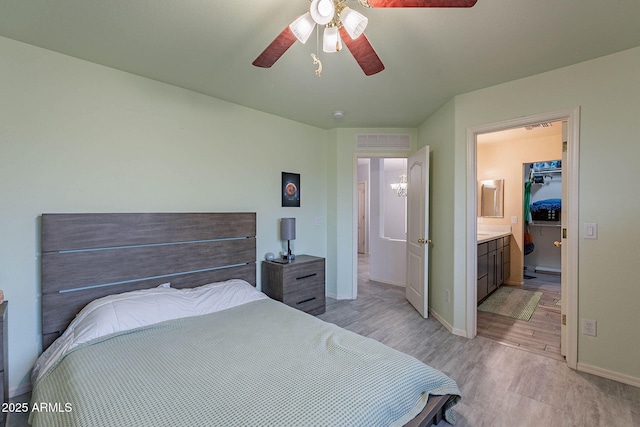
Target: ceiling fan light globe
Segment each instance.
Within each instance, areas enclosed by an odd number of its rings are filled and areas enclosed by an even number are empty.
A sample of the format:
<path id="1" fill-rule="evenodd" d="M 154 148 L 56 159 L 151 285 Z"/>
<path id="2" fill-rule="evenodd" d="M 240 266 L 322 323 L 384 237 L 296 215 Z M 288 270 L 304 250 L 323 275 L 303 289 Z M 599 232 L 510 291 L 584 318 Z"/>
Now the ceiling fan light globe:
<path id="1" fill-rule="evenodd" d="M 310 7 L 310 13 L 313 19 L 317 24 L 322 25 L 326 25 L 334 19 L 335 13 L 335 6 L 333 0 L 313 0 Z"/>
<path id="2" fill-rule="evenodd" d="M 292 32 L 295 36 L 301 43 L 305 44 L 309 38 L 316 24 L 315 23 L 310 13 L 309 12 L 299 17 L 290 24 L 289 27 Z"/>
<path id="3" fill-rule="evenodd" d="M 340 19 L 345 29 L 351 38 L 355 40 L 364 32 L 368 23 L 368 18 L 356 11 L 346 6 L 340 14 Z"/>
<path id="4" fill-rule="evenodd" d="M 342 42 L 337 27 L 333 26 L 334 27 L 328 27 L 324 29 L 323 38 L 323 51 L 327 53 L 333 53 L 338 51 L 342 49 Z"/>

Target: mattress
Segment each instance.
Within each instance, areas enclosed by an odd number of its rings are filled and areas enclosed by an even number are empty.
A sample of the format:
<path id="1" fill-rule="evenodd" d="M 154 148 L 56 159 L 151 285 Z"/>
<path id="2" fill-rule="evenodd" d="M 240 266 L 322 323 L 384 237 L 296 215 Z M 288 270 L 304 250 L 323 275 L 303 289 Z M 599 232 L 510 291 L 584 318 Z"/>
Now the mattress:
<path id="1" fill-rule="evenodd" d="M 43 407 L 43 411 L 32 411 L 29 422 L 36 426 L 262 426 L 266 425 L 289 426 L 301 425 L 350 426 L 403 425 L 421 411 L 430 395 L 452 395 L 445 408 L 445 419 L 452 423 L 456 420 L 451 409 L 461 397 L 458 387 L 452 379 L 412 357 L 392 349 L 374 340 L 361 336 L 269 299 L 260 299 L 209 314 L 178 318 L 108 334 L 73 347 L 37 376 L 33 391 L 31 407 Z"/>

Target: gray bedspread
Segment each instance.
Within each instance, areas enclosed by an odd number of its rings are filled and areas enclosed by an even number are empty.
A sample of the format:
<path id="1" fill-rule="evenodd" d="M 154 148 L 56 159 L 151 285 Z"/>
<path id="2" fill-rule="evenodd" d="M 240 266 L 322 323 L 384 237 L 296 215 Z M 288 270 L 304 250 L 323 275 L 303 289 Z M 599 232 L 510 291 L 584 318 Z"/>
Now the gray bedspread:
<path id="1" fill-rule="evenodd" d="M 444 418 L 454 422 L 451 408 L 459 399 L 459 391 L 455 381 L 419 361 L 368 338 L 363 337 L 271 300 L 260 300 L 208 315 L 179 319 L 112 335 L 87 343 L 73 350 L 35 384 L 31 406 L 40 405 L 44 410 L 31 413 L 30 422 L 35 426 L 329 426 L 378 426 L 401 425 L 415 416 L 424 406 L 428 394 L 452 394 Z"/>

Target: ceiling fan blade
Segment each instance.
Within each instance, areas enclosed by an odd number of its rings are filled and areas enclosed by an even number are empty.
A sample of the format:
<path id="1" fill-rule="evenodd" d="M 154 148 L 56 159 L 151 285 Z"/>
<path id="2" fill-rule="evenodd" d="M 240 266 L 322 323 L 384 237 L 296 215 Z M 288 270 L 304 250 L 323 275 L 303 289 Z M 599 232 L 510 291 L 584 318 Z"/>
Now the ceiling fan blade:
<path id="1" fill-rule="evenodd" d="M 252 63 L 255 66 L 265 68 L 269 68 L 294 44 L 297 39 L 288 25 L 273 41 Z"/>
<path id="2" fill-rule="evenodd" d="M 340 35 L 342 40 L 349 50 L 366 75 L 369 76 L 383 71 L 385 68 L 383 64 L 372 46 L 364 34 L 362 34 L 355 40 L 351 38 L 344 27 L 340 27 Z"/>
<path id="3" fill-rule="evenodd" d="M 476 4 L 477 0 L 367 0 L 371 8 L 390 8 L 394 7 L 399 8 L 454 8 L 471 7 Z"/>

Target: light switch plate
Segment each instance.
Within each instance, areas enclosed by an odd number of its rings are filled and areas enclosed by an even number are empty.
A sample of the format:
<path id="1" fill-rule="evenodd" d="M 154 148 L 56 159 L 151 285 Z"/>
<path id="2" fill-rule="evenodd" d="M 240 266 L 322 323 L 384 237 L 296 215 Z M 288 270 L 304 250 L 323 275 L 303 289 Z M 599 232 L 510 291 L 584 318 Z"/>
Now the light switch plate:
<path id="1" fill-rule="evenodd" d="M 598 224 L 596 223 L 584 223 L 584 239 L 597 239 L 598 237 Z"/>

